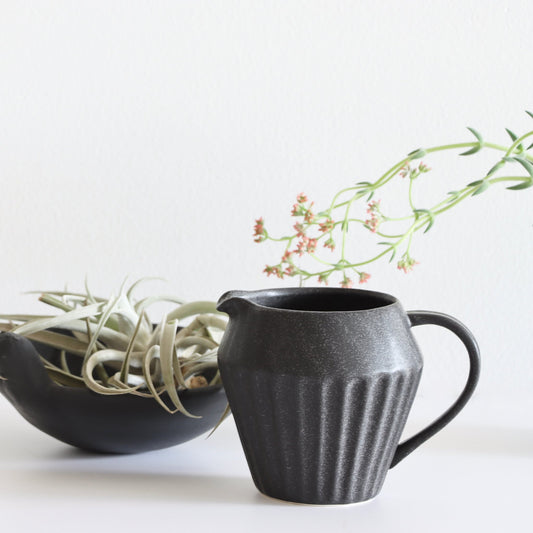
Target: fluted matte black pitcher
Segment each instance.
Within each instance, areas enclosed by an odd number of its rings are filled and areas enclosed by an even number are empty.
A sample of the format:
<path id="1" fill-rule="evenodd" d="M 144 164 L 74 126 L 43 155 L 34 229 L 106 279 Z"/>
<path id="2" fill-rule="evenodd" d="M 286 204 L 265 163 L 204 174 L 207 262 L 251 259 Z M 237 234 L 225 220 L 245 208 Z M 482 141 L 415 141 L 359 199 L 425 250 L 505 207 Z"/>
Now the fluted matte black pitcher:
<path id="1" fill-rule="evenodd" d="M 479 352 L 475 339 L 466 327 L 454 318 L 440 313 L 425 311 L 405 312 L 397 299 L 387 294 L 353 289 L 318 288 L 284 288 L 248 292 L 234 291 L 223 294 L 218 303 L 218 309 L 229 314 L 230 321 L 219 349 L 219 365 L 222 379 L 254 482 L 261 493 L 292 502 L 319 504 L 355 503 L 370 499 L 379 493 L 387 471 L 450 422 L 464 406 L 474 391 L 479 375 Z M 399 445 L 399 440 L 415 395 L 423 366 L 422 358 L 410 328 L 422 324 L 437 324 L 454 332 L 465 345 L 470 359 L 470 370 L 466 385 L 456 402 L 427 428 Z"/>

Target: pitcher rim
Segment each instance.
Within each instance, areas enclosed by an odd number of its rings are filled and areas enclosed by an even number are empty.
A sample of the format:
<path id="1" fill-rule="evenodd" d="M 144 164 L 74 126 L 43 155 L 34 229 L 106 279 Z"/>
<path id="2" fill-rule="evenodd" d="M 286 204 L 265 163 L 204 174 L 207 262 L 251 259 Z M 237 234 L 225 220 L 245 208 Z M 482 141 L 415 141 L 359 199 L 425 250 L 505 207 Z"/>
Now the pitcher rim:
<path id="1" fill-rule="evenodd" d="M 383 292 L 365 289 L 360 289 L 333 287 L 275 287 L 263 289 L 242 291 L 241 290 L 229 291 L 229 293 L 235 293 L 235 297 L 246 301 L 252 305 L 261 309 L 272 310 L 276 310 L 281 312 L 313 314 L 338 314 L 372 312 L 385 309 L 399 305 L 399 300 L 393 295 Z M 372 297 L 382 300 L 382 305 L 374 305 L 370 307 L 362 309 L 329 310 L 295 309 L 279 307 L 259 303 L 253 296 L 263 294 L 268 297 L 269 293 L 277 294 L 281 296 L 299 293 L 313 293 L 355 295 L 353 294 Z M 228 292 L 221 297 L 217 303 L 217 307 L 223 302 L 228 294 Z"/>

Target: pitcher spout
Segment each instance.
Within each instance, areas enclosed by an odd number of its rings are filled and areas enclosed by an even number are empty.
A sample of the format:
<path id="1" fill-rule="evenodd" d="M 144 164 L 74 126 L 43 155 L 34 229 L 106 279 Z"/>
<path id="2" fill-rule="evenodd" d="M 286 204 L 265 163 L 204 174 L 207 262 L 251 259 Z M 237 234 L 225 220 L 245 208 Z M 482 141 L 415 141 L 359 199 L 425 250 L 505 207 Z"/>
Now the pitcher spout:
<path id="1" fill-rule="evenodd" d="M 233 290 L 225 293 L 220 297 L 217 303 L 217 310 L 226 313 L 231 317 L 235 316 L 246 306 L 250 303 L 248 296 L 248 292 L 240 290 Z"/>

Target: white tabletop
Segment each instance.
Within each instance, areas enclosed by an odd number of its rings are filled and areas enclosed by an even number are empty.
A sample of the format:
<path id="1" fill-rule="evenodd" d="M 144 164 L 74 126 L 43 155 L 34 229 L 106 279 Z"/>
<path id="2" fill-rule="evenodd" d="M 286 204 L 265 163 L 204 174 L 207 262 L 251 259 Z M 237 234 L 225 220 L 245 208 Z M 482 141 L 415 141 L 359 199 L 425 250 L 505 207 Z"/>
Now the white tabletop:
<path id="1" fill-rule="evenodd" d="M 0 442 L 0 512 L 2 531 L 24 532 L 29 531 L 158 531 L 290 531 L 427 532 L 475 531 L 484 532 L 531 531 L 531 480 L 533 476 L 533 420 L 531 406 L 476 397 L 451 425 L 390 471 L 380 495 L 369 503 L 327 507 L 290 504 L 263 497 L 253 486 L 232 418 L 228 420 L 210 439 L 203 437 L 170 449 L 130 456 L 102 456 L 86 454 L 44 435 L 24 421 L 4 398 L 0 396 L 0 417 L 2 430 Z M 422 419 L 410 421 L 411 427 L 423 425 Z"/>

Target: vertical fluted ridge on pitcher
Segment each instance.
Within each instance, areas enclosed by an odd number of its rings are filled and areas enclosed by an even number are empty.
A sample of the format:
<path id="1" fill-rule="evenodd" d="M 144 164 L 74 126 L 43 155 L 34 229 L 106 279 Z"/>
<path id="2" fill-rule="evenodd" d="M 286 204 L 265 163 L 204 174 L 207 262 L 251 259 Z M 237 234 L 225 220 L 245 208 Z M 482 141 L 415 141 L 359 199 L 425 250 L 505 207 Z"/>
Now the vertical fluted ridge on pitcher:
<path id="1" fill-rule="evenodd" d="M 403 417 L 399 411 L 405 408 L 402 402 L 394 403 L 406 384 L 416 385 L 416 376 L 407 376 L 399 372 L 387 375 L 382 374 L 355 379 L 342 389 L 337 379 L 320 380 L 303 376 L 277 376 L 266 373 L 248 373 L 241 370 L 238 374 L 239 389 L 226 390 L 230 400 L 240 396 L 234 404 L 240 407 L 234 414 L 240 428 L 240 434 L 254 482 L 260 491 L 281 499 L 292 501 L 343 503 L 366 500 L 375 496 L 380 490 L 391 459 L 391 454 L 384 454 L 391 441 L 398 438 L 398 429 Z M 263 417 L 262 424 L 253 417 Z"/>

